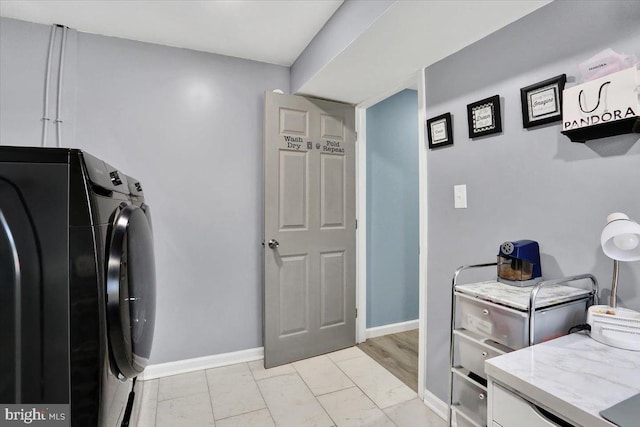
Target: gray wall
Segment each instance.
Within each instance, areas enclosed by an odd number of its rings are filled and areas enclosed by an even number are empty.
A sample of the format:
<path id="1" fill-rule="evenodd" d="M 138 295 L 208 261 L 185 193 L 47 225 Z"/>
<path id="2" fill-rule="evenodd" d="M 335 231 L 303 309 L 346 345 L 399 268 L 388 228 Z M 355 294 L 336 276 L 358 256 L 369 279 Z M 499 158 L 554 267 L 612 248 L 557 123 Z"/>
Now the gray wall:
<path id="1" fill-rule="evenodd" d="M 24 145 L 39 146 L 41 142 L 44 101 L 45 74 L 51 28 L 47 26 L 4 18 L 0 18 L 0 145 Z M 75 73 L 77 54 L 77 33 L 69 30 L 66 52 L 66 71 L 64 76 L 62 97 L 64 101 L 62 110 L 63 128 L 72 131 L 74 124 L 75 104 Z M 48 145 L 55 146 L 56 138 L 53 120 L 56 116 L 56 98 L 61 31 L 57 29 L 51 64 L 49 111 L 48 116 L 51 120 L 48 127 Z M 73 141 L 74 133 L 66 131 L 67 141 Z"/>
<path id="2" fill-rule="evenodd" d="M 157 324 L 151 363 L 158 363 L 258 347 L 262 345 L 262 163 L 263 91 L 278 88 L 289 91 L 289 68 L 193 51 L 82 33 L 73 32 L 77 39 L 69 43 L 66 70 L 75 80 L 65 83 L 68 107 L 76 112 L 65 123 L 66 143 L 86 150 L 141 180 L 153 214 L 158 286 Z M 39 145 L 43 85 L 49 27 L 6 19 L 1 19 L 0 73 L 0 143 L 4 145 Z"/>
<path id="3" fill-rule="evenodd" d="M 379 0 L 375 1 L 353 0 L 345 0 L 296 60 L 291 67 L 291 85 L 292 93 L 297 93 L 304 85 L 308 81 L 334 58 L 378 20 L 397 0 Z"/>
<path id="4" fill-rule="evenodd" d="M 416 155 L 418 148 L 418 96 L 415 90 L 403 90 L 366 110 L 367 161 L 367 328 L 418 319 L 419 313 L 418 259 L 419 239 L 419 212 L 418 159 Z"/>
<path id="5" fill-rule="evenodd" d="M 599 239 L 608 213 L 621 211 L 640 221 L 640 145 L 637 134 L 592 141 L 586 144 L 572 143 L 560 133 L 560 123 L 524 130 L 522 124 L 519 89 L 566 72 L 571 86 L 575 84 L 578 64 L 607 47 L 640 57 L 640 9 L 637 2 L 556 2 L 540 9 L 497 32 L 426 69 L 427 118 L 447 112 L 453 115 L 454 146 L 428 151 L 428 272 L 427 313 L 428 321 L 427 388 L 441 399 L 447 399 L 451 277 L 457 267 L 464 264 L 494 261 L 500 243 L 507 240 L 534 239 L 541 243 L 543 276 L 552 278 L 582 273 L 594 273 L 604 289 L 603 296 L 609 296 L 612 263 L 601 251 Z M 466 117 L 467 104 L 495 94 L 502 96 L 503 133 L 469 141 Z M 640 310 L 640 263 L 622 263 L 619 296 L 623 306 Z M 453 187 L 457 184 L 467 184 L 469 209 L 453 209 Z M 495 277 L 495 272 L 490 270 L 483 275 L 487 279 Z"/>

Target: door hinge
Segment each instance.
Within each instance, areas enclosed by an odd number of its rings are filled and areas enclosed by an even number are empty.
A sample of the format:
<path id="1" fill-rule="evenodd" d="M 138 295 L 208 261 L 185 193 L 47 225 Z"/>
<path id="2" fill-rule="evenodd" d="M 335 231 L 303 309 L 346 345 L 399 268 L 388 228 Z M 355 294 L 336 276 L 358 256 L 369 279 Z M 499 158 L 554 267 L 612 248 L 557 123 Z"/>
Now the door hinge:
<path id="1" fill-rule="evenodd" d="M 357 142 L 358 138 L 358 133 L 356 130 L 355 135 L 355 139 Z"/>
<path id="2" fill-rule="evenodd" d="M 355 316 L 357 319 L 358 315 L 358 310 L 356 307 L 355 312 Z"/>
<path id="3" fill-rule="evenodd" d="M 358 229 L 358 221 L 356 218 L 355 223 L 355 228 Z"/>

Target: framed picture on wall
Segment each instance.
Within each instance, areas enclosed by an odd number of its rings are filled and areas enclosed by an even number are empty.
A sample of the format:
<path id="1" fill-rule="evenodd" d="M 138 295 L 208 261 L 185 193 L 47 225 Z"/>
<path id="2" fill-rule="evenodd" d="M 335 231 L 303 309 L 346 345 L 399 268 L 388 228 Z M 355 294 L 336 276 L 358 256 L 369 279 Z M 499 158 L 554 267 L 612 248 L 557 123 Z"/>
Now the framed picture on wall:
<path id="1" fill-rule="evenodd" d="M 547 80 L 525 87 L 521 89 L 521 96 L 523 127 L 528 128 L 562 120 L 562 94 L 566 81 L 566 73 Z"/>
<path id="2" fill-rule="evenodd" d="M 446 113 L 444 114 L 427 120 L 427 125 L 428 145 L 430 149 L 436 148 L 453 144 L 452 117 L 450 113 Z"/>
<path id="3" fill-rule="evenodd" d="M 469 132 L 469 138 L 474 138 L 501 132 L 502 131 L 501 116 L 500 101 L 499 94 L 467 105 L 467 109 Z"/>

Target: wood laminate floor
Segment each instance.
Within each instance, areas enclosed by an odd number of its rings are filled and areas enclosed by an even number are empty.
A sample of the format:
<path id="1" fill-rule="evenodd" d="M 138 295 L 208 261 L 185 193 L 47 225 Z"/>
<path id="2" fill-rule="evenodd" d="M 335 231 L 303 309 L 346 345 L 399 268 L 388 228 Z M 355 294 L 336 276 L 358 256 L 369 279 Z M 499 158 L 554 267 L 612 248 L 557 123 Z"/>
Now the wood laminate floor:
<path id="1" fill-rule="evenodd" d="M 413 390 L 417 392 L 418 384 L 418 329 L 369 339 L 357 346 L 376 361 Z"/>

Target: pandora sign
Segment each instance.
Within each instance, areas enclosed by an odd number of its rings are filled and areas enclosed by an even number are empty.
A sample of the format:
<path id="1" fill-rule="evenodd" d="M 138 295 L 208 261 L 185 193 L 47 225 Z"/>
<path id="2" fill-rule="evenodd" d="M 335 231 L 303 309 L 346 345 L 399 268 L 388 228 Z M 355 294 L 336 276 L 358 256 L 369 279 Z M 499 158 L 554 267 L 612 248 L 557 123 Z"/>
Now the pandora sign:
<path id="1" fill-rule="evenodd" d="M 563 130 L 570 130 L 637 117 L 640 112 L 639 94 L 638 87 L 640 83 L 640 75 L 635 66 L 628 69 L 563 90 Z"/>

